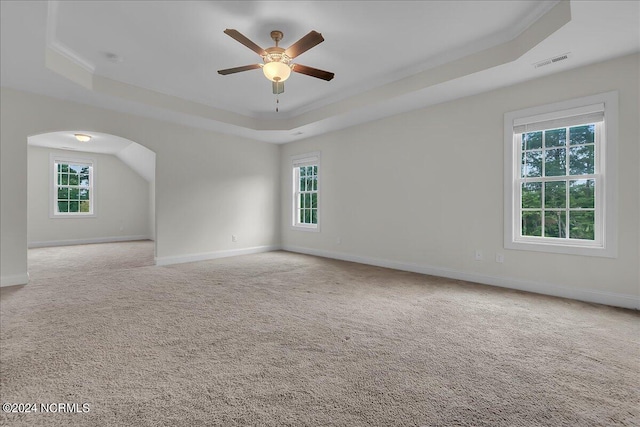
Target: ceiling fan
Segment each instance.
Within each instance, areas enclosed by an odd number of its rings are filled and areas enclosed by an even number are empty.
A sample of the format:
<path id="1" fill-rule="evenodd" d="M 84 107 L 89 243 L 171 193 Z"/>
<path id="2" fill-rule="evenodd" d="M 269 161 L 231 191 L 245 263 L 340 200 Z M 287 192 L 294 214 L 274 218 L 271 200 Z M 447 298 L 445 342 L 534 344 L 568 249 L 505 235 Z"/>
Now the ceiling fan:
<path id="1" fill-rule="evenodd" d="M 273 93 L 277 95 L 284 92 L 284 81 L 288 79 L 292 71 L 328 81 L 334 78 L 334 73 L 303 65 L 291 63 L 293 59 L 324 41 L 323 35 L 313 30 L 286 49 L 278 46 L 283 37 L 283 32 L 278 30 L 271 31 L 270 36 L 275 41 L 275 46 L 264 49 L 259 46 L 235 29 L 227 29 L 223 32 L 252 50 L 262 57 L 263 63 L 247 65 L 217 71 L 222 75 L 226 75 L 261 68 L 266 78 L 272 81 Z"/>

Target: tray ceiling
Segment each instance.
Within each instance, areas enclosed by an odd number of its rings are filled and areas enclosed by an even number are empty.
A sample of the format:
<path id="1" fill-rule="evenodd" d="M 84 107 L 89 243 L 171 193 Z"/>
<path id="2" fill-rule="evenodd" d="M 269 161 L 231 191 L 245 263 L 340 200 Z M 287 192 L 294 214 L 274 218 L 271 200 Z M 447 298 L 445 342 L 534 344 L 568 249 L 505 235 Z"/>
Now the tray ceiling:
<path id="1" fill-rule="evenodd" d="M 304 2 L 131 1 L 123 2 L 96 1 L 2 2 L 2 85 L 271 142 L 287 142 L 556 72 L 640 50 L 638 2 L 476 1 Z M 280 96 L 280 110 L 277 114 L 270 83 L 258 69 L 228 76 L 219 76 L 215 70 L 260 62 L 258 55 L 222 33 L 225 28 L 236 28 L 263 48 L 273 45 L 268 33 L 276 29 L 284 31 L 283 47 L 288 46 L 313 29 L 322 33 L 326 41 L 297 58 L 296 62 L 335 72 L 336 78 L 329 83 L 296 73 L 285 83 L 285 93 Z M 537 69 L 531 64 L 563 53 L 571 53 L 568 61 Z"/>

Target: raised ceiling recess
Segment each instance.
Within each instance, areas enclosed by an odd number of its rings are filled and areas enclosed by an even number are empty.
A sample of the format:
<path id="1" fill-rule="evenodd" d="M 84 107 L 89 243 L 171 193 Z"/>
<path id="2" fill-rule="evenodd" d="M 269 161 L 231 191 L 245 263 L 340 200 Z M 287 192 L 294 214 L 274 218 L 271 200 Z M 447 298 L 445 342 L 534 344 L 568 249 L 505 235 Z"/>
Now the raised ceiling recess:
<path id="1" fill-rule="evenodd" d="M 269 142 L 287 142 L 439 103 L 637 51 L 638 2 L 583 2 L 522 0 L 515 2 L 477 1 L 416 2 L 412 1 L 312 2 L 181 2 L 175 1 L 79 2 L 57 1 L 1 2 L 2 85 L 112 109 Z M 224 29 L 235 29 L 259 48 L 310 39 L 317 44 L 317 30 L 322 31 L 322 45 L 304 52 L 303 63 L 319 70 L 329 70 L 336 75 L 329 83 L 322 78 L 290 77 L 280 98 L 280 112 L 275 114 L 272 85 L 252 72 L 243 72 L 230 76 L 218 75 L 217 70 L 262 62 L 250 49 L 234 46 Z M 567 59 L 536 68 L 533 64 L 567 54 Z M 293 74 L 305 71 L 294 65 Z"/>

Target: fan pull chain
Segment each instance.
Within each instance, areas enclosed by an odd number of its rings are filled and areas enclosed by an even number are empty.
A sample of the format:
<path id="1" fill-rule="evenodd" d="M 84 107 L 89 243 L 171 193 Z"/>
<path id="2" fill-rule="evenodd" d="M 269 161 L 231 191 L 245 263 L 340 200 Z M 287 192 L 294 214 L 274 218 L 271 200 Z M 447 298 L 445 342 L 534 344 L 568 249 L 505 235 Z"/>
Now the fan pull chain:
<path id="1" fill-rule="evenodd" d="M 277 93 L 276 96 L 276 106 L 275 111 L 278 112 L 279 112 L 279 97 Z"/>

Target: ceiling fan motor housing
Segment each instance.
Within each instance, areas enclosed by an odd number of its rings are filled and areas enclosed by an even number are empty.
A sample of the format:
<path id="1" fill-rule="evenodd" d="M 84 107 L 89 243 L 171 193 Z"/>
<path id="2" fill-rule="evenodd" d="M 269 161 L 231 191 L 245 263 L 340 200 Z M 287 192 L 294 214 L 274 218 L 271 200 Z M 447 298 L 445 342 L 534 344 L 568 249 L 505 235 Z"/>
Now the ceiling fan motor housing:
<path id="1" fill-rule="evenodd" d="M 273 30 L 275 31 L 271 31 L 270 35 L 271 37 L 274 41 L 277 47 L 279 42 L 279 41 L 283 39 L 283 32 L 278 30 Z"/>

